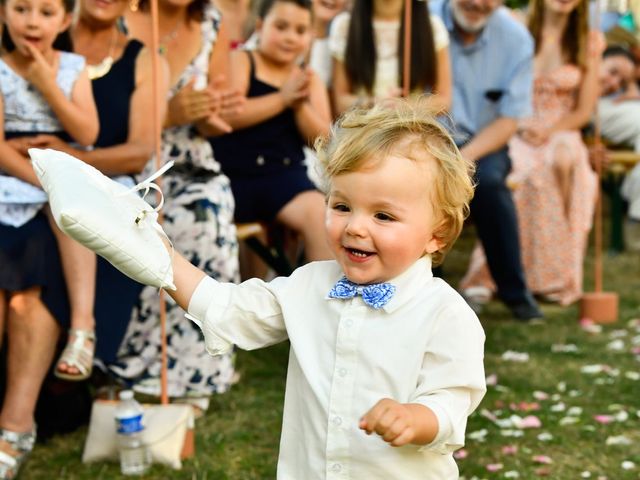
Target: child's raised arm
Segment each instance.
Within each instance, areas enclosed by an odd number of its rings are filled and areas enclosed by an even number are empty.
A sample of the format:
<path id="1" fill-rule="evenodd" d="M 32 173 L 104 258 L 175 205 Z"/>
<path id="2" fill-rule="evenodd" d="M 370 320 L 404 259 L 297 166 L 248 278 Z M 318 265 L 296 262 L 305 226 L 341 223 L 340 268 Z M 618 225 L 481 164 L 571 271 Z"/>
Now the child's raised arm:
<path id="1" fill-rule="evenodd" d="M 197 286 L 206 275 L 204 272 L 192 264 L 177 252 L 174 252 L 173 260 L 172 264 L 174 277 L 173 280 L 176 290 L 166 290 L 169 295 L 174 299 L 183 310 L 187 311 L 192 296 Z"/>
<path id="2" fill-rule="evenodd" d="M 155 134 L 153 122 L 149 121 L 149 113 L 153 108 L 153 68 L 151 52 L 145 48 L 137 55 L 135 70 L 135 86 L 130 102 L 128 135 L 126 142 L 109 147 L 92 149 L 88 151 L 75 148 L 54 135 L 42 134 L 30 138 L 31 145 L 40 148 L 50 148 L 68 153 L 82 160 L 96 168 L 106 175 L 137 174 L 141 172 L 153 154 L 154 150 L 154 138 Z M 168 89 L 169 77 L 168 66 L 164 58 L 159 57 L 159 86 L 157 94 L 157 101 L 160 117 L 164 116 L 167 105 L 166 98 Z"/>
<path id="3" fill-rule="evenodd" d="M 296 123 L 299 131 L 309 144 L 312 144 L 316 137 L 323 137 L 329 135 L 331 120 L 331 109 L 327 90 L 321 79 L 309 68 L 305 68 L 304 71 L 308 79 L 308 98 L 294 105 Z"/>
<path id="4" fill-rule="evenodd" d="M 33 59 L 33 61 L 29 67 L 25 78 L 38 89 L 60 122 L 64 130 L 78 143 L 84 146 L 91 146 L 97 138 L 99 126 L 98 116 L 94 100 L 90 81 L 85 69 L 77 78 L 71 94 L 71 99 L 67 98 L 56 83 L 57 67 L 59 60 L 59 52 L 56 56 L 56 63 L 53 67 L 47 62 L 41 52 L 31 45 L 27 44 Z"/>

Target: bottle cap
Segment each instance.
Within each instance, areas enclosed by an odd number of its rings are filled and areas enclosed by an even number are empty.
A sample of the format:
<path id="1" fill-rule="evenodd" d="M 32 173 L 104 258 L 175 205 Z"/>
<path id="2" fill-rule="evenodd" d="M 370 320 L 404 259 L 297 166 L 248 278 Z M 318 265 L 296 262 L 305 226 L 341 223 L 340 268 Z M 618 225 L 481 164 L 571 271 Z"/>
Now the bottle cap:
<path id="1" fill-rule="evenodd" d="M 119 392 L 119 399 L 122 400 L 129 400 L 133 398 L 134 394 L 135 393 L 131 390 L 123 390 Z"/>

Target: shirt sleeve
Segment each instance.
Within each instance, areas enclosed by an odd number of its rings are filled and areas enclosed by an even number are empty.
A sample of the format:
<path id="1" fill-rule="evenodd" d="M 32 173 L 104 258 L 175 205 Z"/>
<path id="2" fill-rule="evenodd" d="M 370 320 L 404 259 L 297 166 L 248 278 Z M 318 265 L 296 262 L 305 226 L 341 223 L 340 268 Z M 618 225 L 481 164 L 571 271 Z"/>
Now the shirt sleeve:
<path id="1" fill-rule="evenodd" d="M 525 37 L 526 41 L 519 50 L 519 55 L 515 57 L 512 71 L 509 82 L 505 90 L 505 94 L 500 99 L 499 108 L 500 116 L 514 118 L 524 118 L 532 115 L 533 66 L 533 42 L 530 37 Z"/>
<path id="2" fill-rule="evenodd" d="M 467 419 L 479 404 L 486 391 L 486 386 L 483 362 L 484 352 L 484 333 L 477 317 L 466 305 L 454 305 L 445 307 L 438 316 L 431 336 L 428 341 L 423 361 L 422 369 L 412 403 L 422 404 L 432 410 L 438 421 L 439 429 L 435 439 L 429 444 L 421 448 L 443 454 L 448 454 L 463 446 Z"/>
<path id="3" fill-rule="evenodd" d="M 450 43 L 449 34 L 444 24 L 440 18 L 434 14 L 430 14 L 430 20 L 431 24 L 435 50 L 438 52 L 442 49 L 447 47 Z"/>
<path id="4" fill-rule="evenodd" d="M 239 285 L 228 283 L 220 283 L 209 277 L 205 277 L 198 285 L 190 300 L 188 308 L 188 317 L 200 327 L 204 335 L 206 349 L 212 355 L 224 354 L 231 350 L 234 343 L 244 350 L 251 350 L 274 344 L 285 340 L 287 335 L 280 305 L 277 294 L 278 290 L 286 288 L 287 278 L 279 278 L 267 284 L 260 279 L 251 279 Z"/>
<path id="5" fill-rule="evenodd" d="M 346 47 L 350 18 L 350 14 L 347 12 L 342 12 L 335 17 L 331 24 L 329 34 L 329 50 L 332 57 L 342 62 L 344 62 Z"/>

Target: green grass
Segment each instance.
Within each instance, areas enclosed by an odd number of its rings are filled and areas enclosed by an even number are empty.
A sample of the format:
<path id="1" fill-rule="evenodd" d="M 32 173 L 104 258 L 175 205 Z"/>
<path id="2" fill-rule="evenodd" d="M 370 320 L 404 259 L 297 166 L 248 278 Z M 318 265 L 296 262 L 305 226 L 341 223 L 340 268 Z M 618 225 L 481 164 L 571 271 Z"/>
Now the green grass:
<path id="1" fill-rule="evenodd" d="M 640 347 L 640 326 L 633 326 L 629 321 L 640 316 L 639 270 L 640 260 L 637 254 L 625 254 L 605 259 L 605 290 L 620 293 L 620 320 L 598 333 L 590 333 L 579 327 L 577 307 L 542 306 L 547 319 L 541 324 L 525 325 L 511 321 L 507 309 L 494 301 L 481 318 L 487 335 L 485 368 L 487 375 L 497 374 L 497 385 L 489 387 L 486 397 L 469 421 L 467 435 L 486 430 L 484 441 L 467 438 L 466 457 L 458 461 L 462 475 L 468 479 L 518 478 L 523 479 L 551 478 L 561 480 L 606 476 L 608 480 L 640 479 L 640 381 L 632 374 L 640 371 L 640 357 L 631 353 L 633 341 Z M 184 462 L 181 472 L 155 465 L 143 479 L 275 479 L 288 345 L 284 344 L 252 353 L 240 352 L 236 363 L 243 379 L 227 394 L 215 397 L 207 414 L 196 423 L 196 457 Z M 80 460 L 86 432 L 83 428 L 71 435 L 55 437 L 45 445 L 38 445 L 23 470 L 23 479 L 120 479 L 116 463 L 82 464 Z M 447 278 L 454 286 L 465 269 L 474 233 L 468 228 L 446 263 Z M 489 416 L 507 419 L 513 415 L 535 415 L 541 422 L 541 428 L 520 429 L 498 425 Z M 522 363 L 502 360 L 502 354 L 508 350 L 529 353 L 529 361 Z M 580 372 L 584 365 L 606 364 L 619 372 L 588 374 Z M 601 424 L 593 416 L 602 414 L 623 417 L 620 411 L 628 414 L 628 420 Z M 607 437 L 625 435 L 632 443 L 626 446 L 606 446 Z M 552 345 L 576 345 L 577 352 L 561 353 L 552 351 Z M 515 408 L 522 402 L 537 402 L 539 409 L 527 412 Z M 610 350 L 607 345 L 618 336 L 625 346 L 621 351 Z M 553 463 L 541 464 L 533 461 L 536 455 L 547 455 Z M 592 288 L 590 256 L 586 268 L 587 274 L 586 289 Z M 486 469 L 488 464 L 502 464 L 502 469 L 492 473 Z M 534 391 L 545 392 L 549 399 L 535 400 Z M 634 462 L 635 468 L 627 471 L 621 467 L 624 461 Z M 518 448 L 515 454 L 502 453 L 505 446 Z M 565 424 L 567 416 L 575 418 L 575 423 Z M 583 477 L 581 472 L 589 472 L 591 477 Z"/>

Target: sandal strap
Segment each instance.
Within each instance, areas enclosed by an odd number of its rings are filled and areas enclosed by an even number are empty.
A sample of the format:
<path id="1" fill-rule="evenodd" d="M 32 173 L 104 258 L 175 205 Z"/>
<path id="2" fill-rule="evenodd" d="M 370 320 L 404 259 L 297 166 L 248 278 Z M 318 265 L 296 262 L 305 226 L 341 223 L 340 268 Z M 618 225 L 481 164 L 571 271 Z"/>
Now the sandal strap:
<path id="1" fill-rule="evenodd" d="M 15 449 L 9 442 L 7 442 L 14 451 L 14 454 L 0 450 L 0 480 L 12 480 L 16 478 L 19 472 L 20 467 L 25 461 L 29 455 L 30 451 L 23 452 Z"/>
<path id="2" fill-rule="evenodd" d="M 36 427 L 34 423 L 33 427 L 30 431 L 24 432 L 16 432 L 0 428 L 0 438 L 9 444 L 10 444 L 13 449 L 25 453 L 30 452 L 33 448 L 36 438 Z"/>
<path id="3" fill-rule="evenodd" d="M 93 350 L 87 348 L 82 340 L 76 340 L 66 346 L 57 364 L 63 363 L 68 366 L 77 368 L 81 375 L 86 375 L 92 367 L 93 357 Z"/>
<path id="4" fill-rule="evenodd" d="M 0 479 L 14 479 L 18 474 L 20 468 L 32 450 L 36 439 L 36 425 L 34 424 L 31 430 L 26 432 L 17 432 L 0 428 L 0 439 L 10 446 L 11 450 L 15 451 L 15 456 L 7 452 L 0 450 Z"/>
<path id="5" fill-rule="evenodd" d="M 69 329 L 69 336 L 72 340 L 68 342 L 59 359 L 57 365 L 63 363 L 70 367 L 76 368 L 80 372 L 72 377 L 82 378 L 88 376 L 92 371 L 95 347 L 95 334 L 93 330 L 81 329 Z"/>
<path id="6" fill-rule="evenodd" d="M 70 328 L 69 331 L 69 336 L 73 336 L 76 339 L 80 339 L 84 342 L 89 341 L 95 343 L 96 338 L 94 329 Z"/>
<path id="7" fill-rule="evenodd" d="M 14 469 L 18 464 L 18 457 L 14 457 L 9 454 L 5 452 L 0 450 L 0 473 L 3 467 L 8 471 Z"/>

